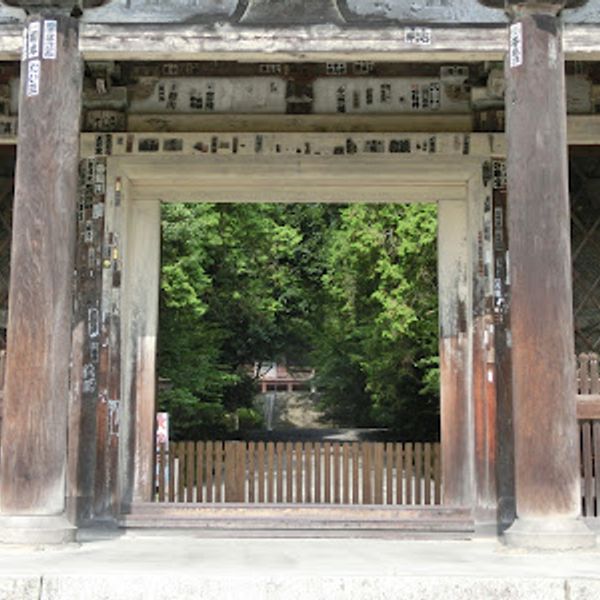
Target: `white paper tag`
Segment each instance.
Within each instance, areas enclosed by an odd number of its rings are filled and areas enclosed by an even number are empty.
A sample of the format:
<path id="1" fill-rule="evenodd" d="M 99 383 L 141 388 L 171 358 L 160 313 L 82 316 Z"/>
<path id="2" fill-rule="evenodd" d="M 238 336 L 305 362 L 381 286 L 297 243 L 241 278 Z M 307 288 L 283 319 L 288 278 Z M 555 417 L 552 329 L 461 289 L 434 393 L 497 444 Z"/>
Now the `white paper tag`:
<path id="1" fill-rule="evenodd" d="M 40 84 L 41 62 L 40 60 L 30 60 L 28 64 L 27 76 L 26 91 L 26 97 L 38 96 L 40 91 Z"/>
<path id="2" fill-rule="evenodd" d="M 510 26 L 510 43 L 509 47 L 510 65 L 511 68 L 520 67 L 523 63 L 523 32 L 522 23 L 518 22 Z"/>
<path id="3" fill-rule="evenodd" d="M 57 55 L 57 20 L 47 20 L 44 21 L 42 58 L 52 60 L 56 59 Z"/>
<path id="4" fill-rule="evenodd" d="M 405 43 L 412 45 L 431 45 L 432 41 L 432 32 L 431 28 L 419 27 L 406 27 L 405 30 Z"/>
<path id="5" fill-rule="evenodd" d="M 27 53 L 28 59 L 37 58 L 39 57 L 40 47 L 41 25 L 39 21 L 34 21 L 29 24 L 28 31 L 28 46 Z"/>
<path id="6" fill-rule="evenodd" d="M 28 51 L 28 29 L 25 27 L 23 30 L 22 51 L 22 61 L 26 61 L 28 57 L 27 49 Z"/>
<path id="7" fill-rule="evenodd" d="M 96 203 L 93 205 L 92 214 L 92 218 L 94 219 L 98 219 L 103 217 L 104 215 L 104 204 L 102 203 Z"/>

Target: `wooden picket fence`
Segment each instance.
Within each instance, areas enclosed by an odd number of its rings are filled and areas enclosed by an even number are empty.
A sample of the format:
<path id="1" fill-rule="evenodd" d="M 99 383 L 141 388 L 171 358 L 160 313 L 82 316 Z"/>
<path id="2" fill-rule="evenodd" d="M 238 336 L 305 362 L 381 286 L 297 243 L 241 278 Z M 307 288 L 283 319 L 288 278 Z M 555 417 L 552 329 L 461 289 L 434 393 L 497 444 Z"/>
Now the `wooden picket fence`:
<path id="1" fill-rule="evenodd" d="M 578 358 L 577 381 L 578 392 L 577 401 L 577 410 L 579 422 L 581 451 L 582 501 L 582 514 L 586 517 L 600 517 L 600 374 L 597 354 L 581 354 Z"/>
<path id="2" fill-rule="evenodd" d="M 300 442 L 293 443 L 217 441 L 173 443 L 159 447 L 157 458 L 156 481 L 156 502 L 329 504 L 396 505 L 439 505 L 441 501 L 441 472 L 440 445 L 436 443 L 372 443 Z"/>

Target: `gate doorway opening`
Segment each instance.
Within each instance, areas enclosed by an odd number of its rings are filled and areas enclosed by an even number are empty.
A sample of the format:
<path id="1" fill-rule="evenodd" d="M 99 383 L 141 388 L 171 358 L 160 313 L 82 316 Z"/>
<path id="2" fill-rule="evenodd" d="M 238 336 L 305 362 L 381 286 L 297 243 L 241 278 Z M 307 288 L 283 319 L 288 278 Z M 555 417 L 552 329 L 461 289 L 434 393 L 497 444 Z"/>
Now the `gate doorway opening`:
<path id="1" fill-rule="evenodd" d="M 439 373 L 437 275 L 437 206 L 433 204 L 244 204 L 162 205 L 162 260 L 158 350 L 158 410 L 168 412 L 173 444 L 157 435 L 156 502 L 236 503 L 437 505 L 441 503 L 441 461 L 439 439 Z"/>
<path id="2" fill-rule="evenodd" d="M 83 262 L 93 253 L 111 251 L 102 264 L 101 295 L 103 308 L 101 338 L 110 340 L 105 372 L 100 373 L 115 401 L 101 405 L 109 430 L 97 432 L 95 489 L 96 514 L 116 509 L 127 528 L 167 522 L 206 524 L 218 528 L 230 523 L 228 509 L 243 517 L 235 527 L 251 527 L 252 519 L 270 518 L 272 527 L 282 527 L 276 515 L 260 516 L 261 507 L 236 503 L 210 507 L 194 502 L 169 505 L 153 502 L 156 492 L 156 359 L 159 314 L 161 203 L 303 203 L 314 197 L 327 204 L 425 203 L 437 205 L 439 345 L 440 353 L 440 453 L 433 447 L 412 448 L 412 456 L 422 456 L 422 472 L 440 470 L 442 485 L 431 490 L 431 501 L 441 500 L 441 505 L 365 507 L 335 503 L 336 492 L 332 489 L 333 505 L 295 506 L 293 515 L 309 528 L 330 520 L 337 529 L 355 519 L 357 528 L 394 529 L 417 526 L 437 531 L 438 526 L 461 532 L 472 530 L 475 493 L 493 496 L 495 477 L 492 396 L 494 389 L 487 376 L 494 365 L 482 349 L 494 344 L 489 327 L 493 279 L 492 228 L 494 204 L 504 185 L 503 136 L 486 134 L 300 133 L 278 134 L 127 133 L 82 135 L 84 190 L 90 190 L 100 207 L 94 207 L 95 221 L 80 220 Z M 380 460 L 394 469 L 399 456 L 408 463 L 405 447 L 386 462 L 385 447 L 369 454 L 368 465 Z M 340 479 L 351 470 L 352 447 L 344 467 L 344 447 L 329 446 L 331 456 L 339 455 Z M 225 479 L 225 470 L 214 471 L 214 465 L 227 459 L 213 448 L 201 460 L 214 463 L 209 473 Z M 270 453 L 275 466 L 278 452 L 287 459 L 289 450 L 273 443 L 261 452 L 268 467 Z M 88 222 L 104 231 L 104 245 L 88 249 L 103 238 L 87 235 Z M 294 445 L 290 464 L 305 462 L 306 448 L 300 459 Z M 303 469 L 301 486 L 296 475 L 288 479 L 299 489 L 307 490 Z M 193 454 L 197 478 L 198 452 L 185 445 L 185 455 Z M 481 475 L 481 490 L 476 492 L 475 461 Z M 264 510 L 286 509 L 287 504 L 270 503 Z M 237 460 L 233 452 L 230 464 L 249 464 L 252 458 Z M 489 440 L 476 454 L 475 440 Z M 239 472 L 232 466 L 229 477 L 239 482 Z M 314 478 L 314 446 L 311 451 L 311 483 Z M 330 459 L 332 480 L 336 475 L 335 459 Z M 261 461 L 255 439 L 254 464 Z M 320 475 L 323 487 L 327 471 L 323 465 Z M 192 475 L 187 473 L 178 478 L 178 485 Z M 349 509 L 369 510 L 368 517 L 357 512 Z M 268 473 L 264 494 L 269 497 Z M 365 498 L 375 503 L 367 488 Z M 495 509 L 490 499 L 490 520 Z M 413 457 L 412 470 L 420 468 Z M 232 497 L 241 499 L 239 488 Z M 277 491 L 277 477 L 271 485 Z"/>

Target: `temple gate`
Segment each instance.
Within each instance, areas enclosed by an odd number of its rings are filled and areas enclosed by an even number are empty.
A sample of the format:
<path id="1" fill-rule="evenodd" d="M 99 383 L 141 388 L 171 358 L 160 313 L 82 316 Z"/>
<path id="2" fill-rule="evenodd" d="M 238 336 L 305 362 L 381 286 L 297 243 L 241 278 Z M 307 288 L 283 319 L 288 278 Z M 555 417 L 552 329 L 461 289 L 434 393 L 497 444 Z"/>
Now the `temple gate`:
<path id="1" fill-rule="evenodd" d="M 75 524 L 110 518 L 132 525 L 136 508 L 152 499 L 154 475 L 154 407 L 161 201 L 308 201 L 437 202 L 439 207 L 440 339 L 443 513 L 421 516 L 431 532 L 448 514 L 460 517 L 465 531 L 508 528 L 506 542 L 522 547 L 588 547 L 595 539 L 582 522 L 577 427 L 568 199 L 567 146 L 598 145 L 596 62 L 600 48 L 594 37 L 600 18 L 598 3 L 508 2 L 509 28 L 502 12 L 476 3 L 424 2 L 415 21 L 412 2 L 385 9 L 368 0 L 271 3 L 265 0 L 177 5 L 115 2 L 100 8 L 57 2 L 14 2 L 28 12 L 23 36 L 23 11 L 11 8 L 0 14 L 1 99 L 0 138 L 5 145 L 17 144 L 7 363 L 0 461 L 0 512 L 5 540 L 69 541 L 75 534 Z M 579 338 L 597 342 L 589 304 L 597 283 L 575 309 Z M 593 236 L 593 227 L 580 227 L 586 245 Z M 404 518 L 400 510 L 381 521 Z M 375 518 L 367 509 L 360 520 Z M 563 42 L 569 60 L 565 73 Z M 20 75 L 15 61 L 21 51 Z"/>

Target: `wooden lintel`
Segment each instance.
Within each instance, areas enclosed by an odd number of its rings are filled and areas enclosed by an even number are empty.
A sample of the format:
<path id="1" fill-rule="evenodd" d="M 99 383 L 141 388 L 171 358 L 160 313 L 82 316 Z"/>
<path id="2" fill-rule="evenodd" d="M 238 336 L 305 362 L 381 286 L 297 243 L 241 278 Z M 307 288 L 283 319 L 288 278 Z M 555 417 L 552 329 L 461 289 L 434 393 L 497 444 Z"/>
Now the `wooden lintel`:
<path id="1" fill-rule="evenodd" d="M 456 115 L 452 114 L 410 114 L 387 115 L 349 114 L 294 115 L 290 114 L 217 114 L 206 115 L 184 114 L 175 115 L 163 114 L 129 114 L 127 118 L 128 131 L 135 132 L 163 131 L 168 132 L 253 132 L 261 133 L 278 132 L 328 132 L 333 131 L 356 132 L 473 132 L 473 116 L 469 114 Z"/>
<path id="2" fill-rule="evenodd" d="M 365 133 L 371 132 L 384 133 L 463 133 L 472 132 L 472 115 L 459 115 L 342 115 L 250 115 L 234 114 L 212 115 L 148 115 L 128 115 L 128 131 L 134 133 L 278 133 L 330 133 L 334 132 Z M 568 142 L 570 146 L 581 146 L 598 145 L 600 141 L 600 115 L 570 115 L 567 120 L 568 134 Z M 492 154 L 498 158 L 506 155 L 503 132 L 477 132 L 472 135 L 488 136 L 492 134 L 498 143 Z M 17 137 L 12 136 L 0 137 L 0 145 L 17 145 Z M 83 132 L 82 136 L 95 134 Z"/>
<path id="3" fill-rule="evenodd" d="M 466 62 L 502 60 L 507 45 L 504 27 L 463 26 L 459 27 L 434 26 L 432 44 L 417 46 L 407 43 L 402 28 L 340 28 L 333 26 L 278 28 L 242 28 L 223 25 L 209 28 L 199 25 L 111 25 L 83 24 L 80 45 L 83 56 L 88 60 L 242 60 L 254 62 L 351 59 L 394 61 L 443 62 Z M 565 29 L 564 44 L 568 60 L 600 60 L 600 25 L 569 25 Z M 2 24 L 0 28 L 0 60 L 16 60 L 20 57 L 22 40 L 21 26 L 17 24 Z"/>
<path id="4" fill-rule="evenodd" d="M 580 420 L 585 420 L 600 419 L 600 394 L 592 394 L 588 395 L 577 395 L 577 418 Z"/>

